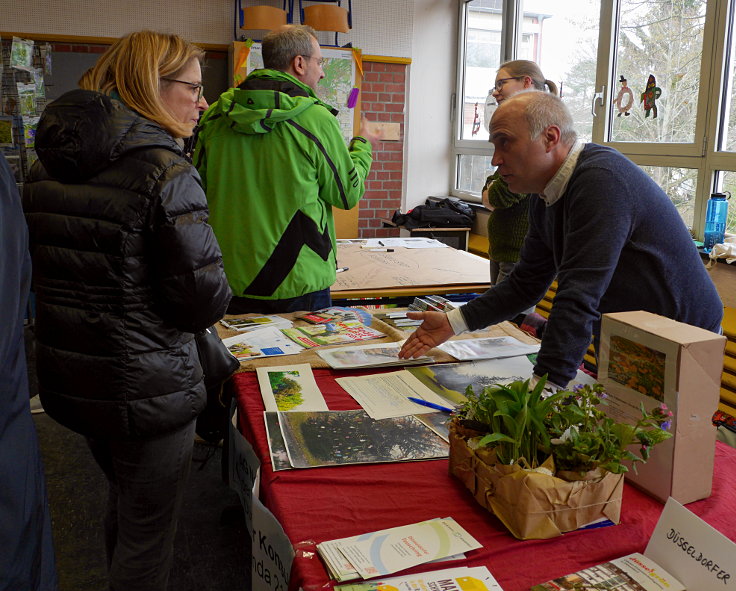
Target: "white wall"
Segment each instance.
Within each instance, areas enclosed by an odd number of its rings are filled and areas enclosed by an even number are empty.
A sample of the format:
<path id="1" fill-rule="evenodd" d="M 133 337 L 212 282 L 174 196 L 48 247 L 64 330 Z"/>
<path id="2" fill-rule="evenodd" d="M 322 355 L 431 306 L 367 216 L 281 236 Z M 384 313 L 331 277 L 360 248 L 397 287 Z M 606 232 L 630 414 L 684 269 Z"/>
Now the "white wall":
<path id="1" fill-rule="evenodd" d="M 458 17 L 458 0 L 414 0 L 415 9 L 413 26 L 412 57 L 409 80 L 409 99 L 406 130 L 405 186 L 404 211 L 424 202 L 427 197 L 433 195 L 447 195 L 452 185 L 452 146 L 451 97 L 455 87 L 455 78 Z"/>
<path id="2" fill-rule="evenodd" d="M 229 0 L 209 0 L 205 3 L 195 0 L 164 1 L 160 0 L 126 0 L 114 2 L 101 2 L 97 0 L 27 0 L 21 1 L 2 0 L 0 31 L 34 34 L 51 34 L 116 38 L 133 31 L 150 29 L 178 34 L 193 42 L 219 44 L 229 43 L 233 38 L 234 4 Z"/>
<path id="3" fill-rule="evenodd" d="M 234 38 L 235 0 L 128 0 L 101 3 L 97 0 L 26 0 L 20 1 L 2 0 L 0 11 L 0 31 L 34 34 L 51 34 L 116 38 L 132 31 L 147 29 L 176 33 L 193 42 L 215 44 L 229 44 Z M 339 45 L 351 42 L 368 54 L 410 58 L 415 0 L 353 0 L 353 31 L 338 36 Z M 267 4 L 280 7 L 282 0 L 241 0 L 241 6 Z M 327 44 L 334 44 L 334 33 L 320 33 L 320 42 Z M 299 3 L 295 0 L 295 11 Z"/>

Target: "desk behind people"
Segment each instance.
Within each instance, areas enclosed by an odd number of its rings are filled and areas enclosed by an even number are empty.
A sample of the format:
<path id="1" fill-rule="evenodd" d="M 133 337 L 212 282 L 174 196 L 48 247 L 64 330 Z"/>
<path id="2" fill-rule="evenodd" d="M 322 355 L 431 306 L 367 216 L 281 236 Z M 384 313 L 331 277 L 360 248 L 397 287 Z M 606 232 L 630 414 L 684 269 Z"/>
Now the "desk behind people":
<path id="1" fill-rule="evenodd" d="M 338 273 L 331 292 L 333 299 L 358 298 L 416 296 L 433 294 L 444 295 L 455 293 L 479 293 L 488 289 L 488 260 L 451 247 L 425 248 L 407 248 L 400 246 L 391 247 L 365 248 L 365 242 L 338 242 L 338 267 L 348 267 L 347 271 Z"/>

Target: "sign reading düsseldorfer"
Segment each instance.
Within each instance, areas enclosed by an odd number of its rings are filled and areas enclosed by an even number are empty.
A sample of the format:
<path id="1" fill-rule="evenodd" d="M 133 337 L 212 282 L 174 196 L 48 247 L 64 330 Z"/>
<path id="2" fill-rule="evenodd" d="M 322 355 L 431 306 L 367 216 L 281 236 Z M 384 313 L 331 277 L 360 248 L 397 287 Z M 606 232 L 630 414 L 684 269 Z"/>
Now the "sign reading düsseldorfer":
<path id="1" fill-rule="evenodd" d="M 645 554 L 676 576 L 689 590 L 706 591 L 721 591 L 736 590 L 736 544 L 672 498 L 668 500 L 647 546 Z"/>

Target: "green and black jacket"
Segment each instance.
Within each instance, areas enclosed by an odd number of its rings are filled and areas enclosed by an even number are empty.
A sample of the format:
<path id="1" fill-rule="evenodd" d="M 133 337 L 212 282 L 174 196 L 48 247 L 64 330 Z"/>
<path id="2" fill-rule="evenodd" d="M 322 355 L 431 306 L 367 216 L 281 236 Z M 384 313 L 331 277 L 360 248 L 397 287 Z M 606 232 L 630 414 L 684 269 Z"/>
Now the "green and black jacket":
<path id="1" fill-rule="evenodd" d="M 364 183 L 372 163 L 371 146 L 363 137 L 355 137 L 347 147 L 333 110 L 317 98 L 313 90 L 285 72 L 258 69 L 238 88 L 226 90 L 202 117 L 194 160 L 204 183 L 210 210 L 210 220 L 222 250 L 226 275 L 235 296 L 272 300 L 295 297 L 330 287 L 335 279 L 335 238 L 332 208 L 352 209 L 364 194 Z"/>

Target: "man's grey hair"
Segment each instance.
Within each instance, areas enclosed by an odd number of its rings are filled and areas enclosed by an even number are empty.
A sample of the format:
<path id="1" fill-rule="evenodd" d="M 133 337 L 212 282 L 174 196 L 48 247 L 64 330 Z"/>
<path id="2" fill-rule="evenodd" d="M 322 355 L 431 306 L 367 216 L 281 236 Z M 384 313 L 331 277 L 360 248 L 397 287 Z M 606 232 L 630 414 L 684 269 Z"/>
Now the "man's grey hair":
<path id="1" fill-rule="evenodd" d="M 549 127 L 553 125 L 559 127 L 561 134 L 561 141 L 566 145 L 572 145 L 578 137 L 575 130 L 572 117 L 567 107 L 558 97 L 550 93 L 536 90 L 525 90 L 516 94 L 507 101 L 511 101 L 518 97 L 525 101 L 524 115 L 529 126 L 531 139 L 535 140 Z"/>
<path id="2" fill-rule="evenodd" d="M 313 51 L 312 38 L 317 39 L 316 32 L 312 27 L 304 25 L 290 25 L 268 33 L 262 40 L 262 54 L 265 68 L 283 71 L 287 71 L 290 67 L 293 59 L 297 56 L 311 56 Z"/>

